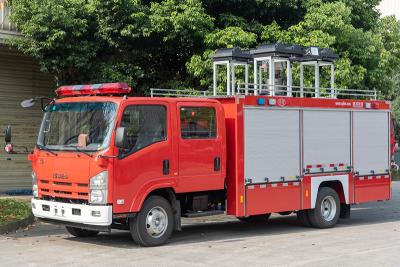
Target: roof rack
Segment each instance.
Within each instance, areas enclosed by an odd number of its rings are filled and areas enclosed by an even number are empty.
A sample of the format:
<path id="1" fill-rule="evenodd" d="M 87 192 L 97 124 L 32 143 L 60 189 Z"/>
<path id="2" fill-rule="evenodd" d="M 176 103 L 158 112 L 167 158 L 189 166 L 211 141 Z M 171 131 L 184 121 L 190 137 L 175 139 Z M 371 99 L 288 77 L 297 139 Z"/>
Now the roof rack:
<path id="1" fill-rule="evenodd" d="M 289 95 L 289 91 L 288 86 L 284 85 L 276 85 L 273 87 L 267 84 L 257 84 L 259 85 L 251 84 L 239 83 L 237 87 L 236 95 L 257 95 L 280 96 L 290 97 L 307 98 L 325 98 L 342 99 L 346 98 L 361 99 L 365 99 L 376 100 L 378 97 L 377 90 L 351 89 L 329 88 L 319 88 L 318 94 L 315 87 L 309 87 L 291 86 L 291 94 Z"/>
<path id="2" fill-rule="evenodd" d="M 171 89 L 154 88 L 150 88 L 150 91 L 151 97 L 208 97 L 212 96 L 212 92 L 208 91 L 187 90 Z"/>
<path id="3" fill-rule="evenodd" d="M 169 89 L 151 88 L 151 97 L 199 97 L 204 98 L 219 97 L 217 98 L 228 97 L 254 95 L 272 96 L 273 91 L 274 96 L 285 97 L 312 98 L 323 98 L 340 99 L 353 98 L 351 99 L 377 100 L 378 97 L 377 90 L 350 89 L 328 88 L 320 88 L 319 96 L 316 97 L 315 87 L 308 87 L 292 86 L 292 95 L 288 96 L 288 90 L 287 86 L 276 86 L 272 91 L 271 85 L 265 84 L 260 85 L 239 83 L 234 93 L 230 95 L 222 94 L 214 94 L 211 90 L 207 91 L 185 90 Z"/>

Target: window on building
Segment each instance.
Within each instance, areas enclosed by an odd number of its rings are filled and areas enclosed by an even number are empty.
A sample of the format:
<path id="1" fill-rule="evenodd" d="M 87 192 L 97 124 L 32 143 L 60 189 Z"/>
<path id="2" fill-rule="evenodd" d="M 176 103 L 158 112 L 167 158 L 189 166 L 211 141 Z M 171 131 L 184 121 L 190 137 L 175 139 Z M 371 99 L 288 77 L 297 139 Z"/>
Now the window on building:
<path id="1" fill-rule="evenodd" d="M 128 154 L 133 153 L 152 144 L 165 140 L 167 135 L 166 128 L 166 107 L 159 105 L 135 105 L 126 108 L 122 116 L 121 127 L 126 127 L 127 137 L 127 147 L 125 153 Z"/>
<path id="2" fill-rule="evenodd" d="M 181 107 L 180 112 L 181 137 L 185 139 L 206 139 L 215 138 L 217 133 L 216 128 L 216 112 L 214 108 L 208 107 Z"/>

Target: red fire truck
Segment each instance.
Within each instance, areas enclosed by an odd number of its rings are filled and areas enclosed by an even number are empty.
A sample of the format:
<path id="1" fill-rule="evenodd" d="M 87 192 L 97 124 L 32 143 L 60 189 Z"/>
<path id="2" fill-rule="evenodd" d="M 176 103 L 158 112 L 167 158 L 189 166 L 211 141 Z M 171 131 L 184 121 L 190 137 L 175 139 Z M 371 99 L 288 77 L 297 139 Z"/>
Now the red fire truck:
<path id="1" fill-rule="evenodd" d="M 294 212 L 304 225 L 320 228 L 334 227 L 340 217 L 350 217 L 350 205 L 371 201 L 389 200 L 391 196 L 391 163 L 394 141 L 390 105 L 388 101 L 359 99 L 353 100 L 343 99 L 337 91 L 324 98 L 322 88 L 312 90 L 313 97 L 307 97 L 305 88 L 278 89 L 277 83 L 264 89 L 262 83 L 246 84 L 223 97 L 155 97 L 161 90 L 152 89 L 152 97 L 128 97 L 130 89 L 126 83 L 62 86 L 57 89 L 58 99 L 50 99 L 43 105 L 44 115 L 35 150 L 27 157 L 32 163 L 33 196 L 31 209 L 36 217 L 51 222 L 64 224 L 71 235 L 82 237 L 94 236 L 99 232 L 114 229 L 129 229 L 135 242 L 143 246 L 156 246 L 166 242 L 174 230 L 181 230 L 181 217 L 196 217 L 226 213 L 247 222 L 265 222 L 272 213 L 289 214 Z M 11 131 L 9 127 L 6 133 L 6 150 L 12 154 Z M 23 102 L 24 107 L 33 104 L 38 98 Z M 163 90 L 169 95 L 174 90 Z M 349 91 L 356 99 L 360 96 Z M 263 67 L 259 71 L 266 73 Z"/>

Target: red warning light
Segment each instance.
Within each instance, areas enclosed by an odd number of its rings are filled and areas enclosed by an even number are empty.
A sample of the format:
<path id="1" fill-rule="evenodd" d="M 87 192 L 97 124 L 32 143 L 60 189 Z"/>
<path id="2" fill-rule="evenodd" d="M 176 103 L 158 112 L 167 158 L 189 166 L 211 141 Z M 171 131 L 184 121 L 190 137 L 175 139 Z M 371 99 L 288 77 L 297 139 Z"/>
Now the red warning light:
<path id="1" fill-rule="evenodd" d="M 92 95 L 112 95 L 125 94 L 129 94 L 132 90 L 127 83 L 109 83 L 99 84 L 77 85 L 61 86 L 55 91 L 57 95 L 61 97 L 66 96 Z"/>

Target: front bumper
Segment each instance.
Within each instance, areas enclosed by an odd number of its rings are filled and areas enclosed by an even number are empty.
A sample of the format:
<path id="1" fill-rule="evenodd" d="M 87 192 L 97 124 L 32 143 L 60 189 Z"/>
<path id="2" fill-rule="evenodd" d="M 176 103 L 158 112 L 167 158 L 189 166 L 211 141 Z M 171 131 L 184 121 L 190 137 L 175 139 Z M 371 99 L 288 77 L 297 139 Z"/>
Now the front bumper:
<path id="1" fill-rule="evenodd" d="M 112 206 L 96 206 L 80 204 L 73 204 L 58 202 L 41 200 L 33 198 L 31 201 L 33 216 L 43 219 L 59 221 L 60 223 L 65 222 L 79 224 L 101 226 L 110 226 L 112 222 Z"/>

